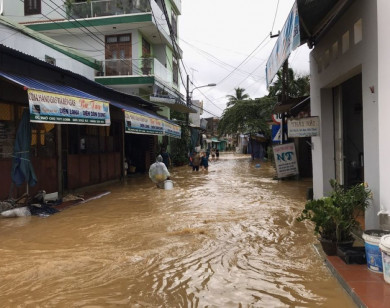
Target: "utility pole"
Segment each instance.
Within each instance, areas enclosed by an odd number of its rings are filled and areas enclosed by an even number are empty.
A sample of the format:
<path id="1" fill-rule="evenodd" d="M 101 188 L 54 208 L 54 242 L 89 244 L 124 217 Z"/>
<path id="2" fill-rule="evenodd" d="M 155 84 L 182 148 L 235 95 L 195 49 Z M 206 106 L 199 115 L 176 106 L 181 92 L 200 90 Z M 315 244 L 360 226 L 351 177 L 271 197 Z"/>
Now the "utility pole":
<path id="1" fill-rule="evenodd" d="M 190 107 L 191 103 L 190 93 L 189 88 L 189 76 L 187 73 L 186 88 L 186 99 L 187 107 Z M 187 112 L 186 117 L 187 127 L 189 124 L 189 112 L 188 114 Z"/>
<path id="2" fill-rule="evenodd" d="M 286 104 L 288 99 L 288 88 L 289 84 L 288 77 L 288 59 L 286 59 L 283 65 L 282 72 L 282 104 Z M 285 137 L 284 126 L 286 121 L 285 112 L 282 113 L 281 126 L 281 141 L 282 145 L 286 141 L 284 135 Z"/>
<path id="3" fill-rule="evenodd" d="M 187 74 L 186 90 L 186 101 L 188 108 L 190 105 L 190 97 L 189 92 L 190 94 L 189 87 L 189 75 Z"/>

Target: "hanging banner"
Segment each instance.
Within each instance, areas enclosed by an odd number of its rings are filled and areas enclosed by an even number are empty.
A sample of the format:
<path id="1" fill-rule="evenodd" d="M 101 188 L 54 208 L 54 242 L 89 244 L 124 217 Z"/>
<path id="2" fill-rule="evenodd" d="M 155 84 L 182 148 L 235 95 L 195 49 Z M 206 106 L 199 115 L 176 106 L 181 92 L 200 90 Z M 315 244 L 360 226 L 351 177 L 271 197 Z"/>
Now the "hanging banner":
<path id="1" fill-rule="evenodd" d="M 266 67 L 266 75 L 267 89 L 272 81 L 272 80 L 282 65 L 289 56 L 291 52 L 300 46 L 300 36 L 299 17 L 298 12 L 297 3 L 295 2 L 291 11 L 278 37 L 277 41 L 267 62 Z"/>
<path id="2" fill-rule="evenodd" d="M 164 135 L 164 130 L 163 122 L 162 120 L 146 116 L 133 112 L 124 109 L 125 117 L 125 132 L 128 133 L 144 134 L 159 135 Z"/>
<path id="3" fill-rule="evenodd" d="M 164 121 L 164 134 L 171 137 L 178 138 L 180 139 L 181 137 L 181 127 L 178 125 L 177 125 L 167 122 Z"/>
<path id="4" fill-rule="evenodd" d="M 290 176 L 299 174 L 297 160 L 295 151 L 295 147 L 294 143 L 286 143 L 288 144 L 274 145 L 273 150 L 276 167 L 277 173 L 278 178 L 282 178 Z"/>
<path id="5" fill-rule="evenodd" d="M 104 101 L 100 101 L 77 97 L 30 89 L 28 89 L 28 93 L 30 116 L 30 121 L 40 123 L 74 124 L 93 125 L 109 126 L 110 122 L 109 103 Z"/>
<path id="6" fill-rule="evenodd" d="M 319 117 L 306 117 L 308 118 L 292 119 L 287 121 L 288 129 L 288 136 L 291 137 L 304 137 L 319 136 L 319 129 L 320 131 L 319 122 Z"/>

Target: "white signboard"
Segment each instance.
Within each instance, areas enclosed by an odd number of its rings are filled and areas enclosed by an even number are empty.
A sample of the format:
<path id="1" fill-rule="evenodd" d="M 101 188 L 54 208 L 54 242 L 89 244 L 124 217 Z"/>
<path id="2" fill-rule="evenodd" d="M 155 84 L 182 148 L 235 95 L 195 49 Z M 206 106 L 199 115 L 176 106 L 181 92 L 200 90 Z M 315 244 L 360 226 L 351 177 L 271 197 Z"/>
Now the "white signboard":
<path id="1" fill-rule="evenodd" d="M 124 110 L 125 114 L 125 132 L 128 133 L 159 135 L 164 135 L 164 130 L 163 121 L 160 119 L 153 118 L 140 114 L 126 110 Z"/>
<path id="2" fill-rule="evenodd" d="M 288 137 L 292 138 L 297 137 L 304 137 L 319 136 L 319 129 L 320 131 L 319 122 L 319 117 L 308 117 L 306 118 L 296 119 L 287 121 L 288 131 Z"/>
<path id="3" fill-rule="evenodd" d="M 28 89 L 28 93 L 30 116 L 30 121 L 40 123 L 76 124 L 109 126 L 110 122 L 109 103 L 105 101 L 100 101 L 84 98 L 36 90 Z"/>
<path id="4" fill-rule="evenodd" d="M 294 143 L 286 143 L 288 144 L 274 145 L 273 150 L 274 155 L 278 178 L 282 178 L 290 176 L 299 174 Z"/>

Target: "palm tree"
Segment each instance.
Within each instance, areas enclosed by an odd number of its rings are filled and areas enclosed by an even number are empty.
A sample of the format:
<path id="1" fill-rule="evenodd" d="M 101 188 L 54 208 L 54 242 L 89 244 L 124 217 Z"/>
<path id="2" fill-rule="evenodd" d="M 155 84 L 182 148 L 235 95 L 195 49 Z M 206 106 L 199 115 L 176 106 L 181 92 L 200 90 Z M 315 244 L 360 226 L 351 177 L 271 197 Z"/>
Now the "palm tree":
<path id="1" fill-rule="evenodd" d="M 228 95 L 226 96 L 228 99 L 227 107 L 233 106 L 236 102 L 249 99 L 250 98 L 248 94 L 244 94 L 245 90 L 245 89 L 238 87 L 236 88 L 235 89 L 235 96 L 233 95 Z"/>
<path id="2" fill-rule="evenodd" d="M 288 70 L 288 80 L 286 92 L 286 95 L 290 97 L 299 97 L 303 96 L 310 95 L 310 80 L 309 75 L 299 76 L 295 74 L 293 70 L 290 67 Z M 277 71 L 277 79 L 269 88 L 269 92 L 268 97 L 274 97 L 282 94 L 283 85 L 282 84 L 283 75 L 282 74 L 282 70 Z"/>

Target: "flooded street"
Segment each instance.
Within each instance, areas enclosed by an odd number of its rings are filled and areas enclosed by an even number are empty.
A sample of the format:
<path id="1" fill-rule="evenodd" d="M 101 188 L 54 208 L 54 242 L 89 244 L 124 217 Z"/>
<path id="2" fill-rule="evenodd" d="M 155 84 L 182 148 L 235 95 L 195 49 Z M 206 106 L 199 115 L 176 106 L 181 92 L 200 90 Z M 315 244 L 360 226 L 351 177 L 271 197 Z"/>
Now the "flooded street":
<path id="1" fill-rule="evenodd" d="M 0 307 L 318 307 L 355 307 L 352 301 L 326 267 L 311 245 L 317 242 L 309 226 L 295 220 L 304 205 L 307 188 L 311 186 L 311 181 L 273 181 L 275 173 L 270 163 L 262 163 L 258 169 L 248 155 L 222 154 L 218 162 L 210 162 L 209 171 L 194 172 L 187 166 L 172 169 L 173 190 L 159 190 L 145 175 L 137 175 L 128 179 L 126 184 L 117 184 L 102 188 L 112 193 L 98 199 L 66 209 L 62 212 L 46 218 L 35 217 L 0 219 Z"/>

